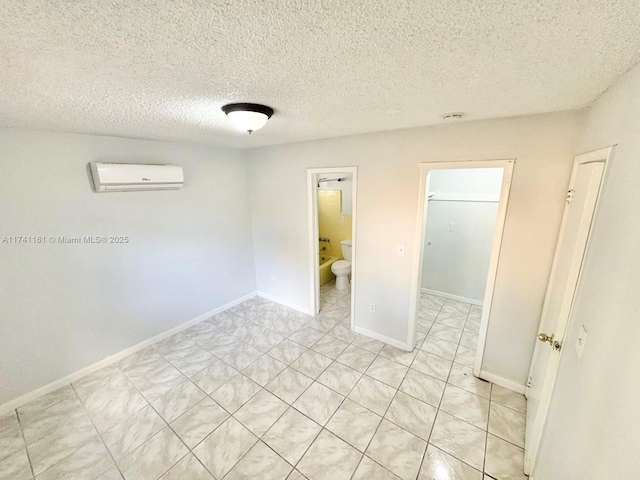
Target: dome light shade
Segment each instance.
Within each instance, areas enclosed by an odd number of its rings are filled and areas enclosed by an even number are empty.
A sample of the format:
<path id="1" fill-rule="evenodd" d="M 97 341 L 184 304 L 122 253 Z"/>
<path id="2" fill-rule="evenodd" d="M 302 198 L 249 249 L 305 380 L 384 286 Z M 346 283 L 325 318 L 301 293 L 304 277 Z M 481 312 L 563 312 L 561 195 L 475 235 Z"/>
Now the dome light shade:
<path id="1" fill-rule="evenodd" d="M 248 103 L 236 103 L 223 106 L 222 110 L 240 130 L 250 133 L 263 127 L 275 111 L 271 108 L 264 105 Z"/>

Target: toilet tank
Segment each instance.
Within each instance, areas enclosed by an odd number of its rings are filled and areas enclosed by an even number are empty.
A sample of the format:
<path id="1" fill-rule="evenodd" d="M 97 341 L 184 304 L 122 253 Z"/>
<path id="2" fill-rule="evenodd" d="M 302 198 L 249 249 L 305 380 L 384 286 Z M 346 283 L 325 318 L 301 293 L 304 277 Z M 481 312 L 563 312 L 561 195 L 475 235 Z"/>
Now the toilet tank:
<path id="1" fill-rule="evenodd" d="M 341 243 L 341 247 L 342 253 L 344 259 L 350 261 L 352 260 L 352 241 L 350 240 L 343 240 L 339 243 Z"/>

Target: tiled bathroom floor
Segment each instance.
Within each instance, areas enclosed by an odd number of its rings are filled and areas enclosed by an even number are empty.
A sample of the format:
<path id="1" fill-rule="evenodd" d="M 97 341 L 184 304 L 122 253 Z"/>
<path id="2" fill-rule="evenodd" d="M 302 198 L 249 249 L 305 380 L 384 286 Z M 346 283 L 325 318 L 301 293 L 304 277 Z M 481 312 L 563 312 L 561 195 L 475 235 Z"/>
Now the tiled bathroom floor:
<path id="1" fill-rule="evenodd" d="M 421 300 L 419 348 L 409 353 L 352 332 L 349 326 L 349 296 L 328 285 L 321 287 L 322 310 L 318 317 L 310 317 L 257 297 L 56 391 L 0 417 L 0 479 L 77 480 L 148 480 L 261 479 L 360 480 L 411 479 L 446 480 L 520 479 L 522 475 L 525 397 L 473 377 L 471 370 L 480 314 L 479 308 L 424 294 Z"/>

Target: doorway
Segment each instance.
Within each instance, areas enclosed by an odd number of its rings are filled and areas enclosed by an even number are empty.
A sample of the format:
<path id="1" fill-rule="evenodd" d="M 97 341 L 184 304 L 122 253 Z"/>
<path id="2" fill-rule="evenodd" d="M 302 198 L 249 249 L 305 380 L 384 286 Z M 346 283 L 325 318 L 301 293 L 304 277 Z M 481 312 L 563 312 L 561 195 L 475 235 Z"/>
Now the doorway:
<path id="1" fill-rule="evenodd" d="M 473 369 L 474 375 L 480 377 L 487 329 L 491 306 L 513 169 L 514 160 L 446 162 L 421 164 L 421 178 L 415 247 L 418 254 L 414 264 L 411 303 L 411 316 L 407 344 L 414 349 L 417 342 L 430 341 L 427 350 Z"/>
<path id="2" fill-rule="evenodd" d="M 354 288 L 356 277 L 356 211 L 357 167 L 337 167 L 308 169 L 309 238 L 310 278 L 310 300 L 312 312 L 332 319 L 338 316 L 345 317 L 344 312 L 350 317 L 348 321 L 343 317 L 342 321 L 353 328 L 354 322 Z"/>
<path id="3" fill-rule="evenodd" d="M 595 213 L 606 166 L 612 153 L 613 146 L 597 151 L 577 156 L 575 159 L 557 245 L 542 312 L 539 329 L 538 340 L 535 347 L 526 388 L 527 408 L 525 439 L 525 473 L 529 474 L 533 468 L 546 419 L 561 355 L 568 349 L 568 354 L 580 356 L 585 343 L 587 332 L 582 328 L 577 345 L 562 346 L 571 316 L 574 297 L 579 282 L 583 259 L 587 248 L 591 226 Z"/>

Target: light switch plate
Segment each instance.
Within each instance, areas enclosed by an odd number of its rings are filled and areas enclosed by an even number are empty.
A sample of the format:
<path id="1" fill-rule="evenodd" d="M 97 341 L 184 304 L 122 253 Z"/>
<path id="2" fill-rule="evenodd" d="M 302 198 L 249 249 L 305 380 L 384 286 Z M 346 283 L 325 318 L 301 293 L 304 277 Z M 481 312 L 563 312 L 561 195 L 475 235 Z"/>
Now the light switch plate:
<path id="1" fill-rule="evenodd" d="M 576 347 L 575 345 L 576 352 L 579 358 L 581 357 L 584 350 L 585 345 L 587 336 L 587 332 L 583 324 L 582 326 L 581 324 L 580 328 L 576 342 Z"/>

